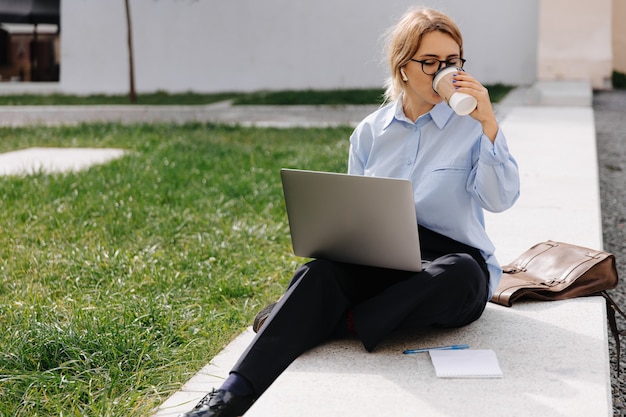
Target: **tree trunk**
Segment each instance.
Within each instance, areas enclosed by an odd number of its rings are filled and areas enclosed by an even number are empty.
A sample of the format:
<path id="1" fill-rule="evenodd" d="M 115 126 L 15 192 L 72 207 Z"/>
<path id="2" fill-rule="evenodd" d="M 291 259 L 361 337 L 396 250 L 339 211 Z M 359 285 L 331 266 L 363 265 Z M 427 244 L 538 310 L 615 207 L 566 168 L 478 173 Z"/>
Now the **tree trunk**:
<path id="1" fill-rule="evenodd" d="M 127 23 L 127 39 L 128 43 L 129 63 L 129 99 L 131 103 L 136 103 L 137 99 L 135 88 L 134 71 L 134 57 L 132 39 L 132 31 L 130 11 L 129 0 L 125 0 L 126 15 Z"/>

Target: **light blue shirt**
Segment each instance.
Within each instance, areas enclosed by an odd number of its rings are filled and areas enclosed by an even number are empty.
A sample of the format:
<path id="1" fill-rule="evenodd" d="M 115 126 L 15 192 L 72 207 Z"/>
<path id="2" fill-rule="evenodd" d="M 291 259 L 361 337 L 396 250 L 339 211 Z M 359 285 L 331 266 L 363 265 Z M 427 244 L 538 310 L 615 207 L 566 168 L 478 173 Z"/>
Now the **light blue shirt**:
<path id="1" fill-rule="evenodd" d="M 489 299 L 497 287 L 502 275 L 500 265 L 494 255 L 495 247 L 485 231 L 483 209 L 493 212 L 501 212 L 512 206 L 519 196 L 519 175 L 517 163 L 509 152 L 505 137 L 499 128 L 494 144 L 483 134 L 481 124 L 470 116 L 457 116 L 446 103 L 440 103 L 414 123 L 406 117 L 399 100 L 383 107 L 365 118 L 356 128 L 350 138 L 349 174 L 410 179 L 413 185 L 416 212 L 418 223 L 434 231 L 480 250 L 486 261 L 490 273 L 489 288 Z"/>

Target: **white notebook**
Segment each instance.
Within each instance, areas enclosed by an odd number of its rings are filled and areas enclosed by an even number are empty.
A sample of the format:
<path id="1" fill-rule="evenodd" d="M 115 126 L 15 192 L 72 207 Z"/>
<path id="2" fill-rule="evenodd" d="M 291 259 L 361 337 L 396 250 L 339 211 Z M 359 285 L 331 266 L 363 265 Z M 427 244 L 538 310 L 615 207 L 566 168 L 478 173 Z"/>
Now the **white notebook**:
<path id="1" fill-rule="evenodd" d="M 503 374 L 496 355 L 494 351 L 489 349 L 485 350 L 431 350 L 429 352 L 437 377 L 446 378 L 502 378 Z"/>

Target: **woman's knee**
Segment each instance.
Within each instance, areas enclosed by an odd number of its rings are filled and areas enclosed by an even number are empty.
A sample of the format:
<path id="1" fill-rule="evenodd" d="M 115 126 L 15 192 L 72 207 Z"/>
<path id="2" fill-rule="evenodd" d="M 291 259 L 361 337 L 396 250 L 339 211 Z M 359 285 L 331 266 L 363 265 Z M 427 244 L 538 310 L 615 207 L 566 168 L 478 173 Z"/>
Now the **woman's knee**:
<path id="1" fill-rule="evenodd" d="M 446 283 L 446 287 L 450 289 L 450 297 L 456 294 L 461 298 L 487 296 L 486 293 L 488 286 L 488 277 L 480 265 L 471 255 L 463 253 L 454 253 L 442 257 L 438 259 L 433 263 L 432 267 L 440 268 L 439 274 L 441 278 L 445 278 Z"/>
<path id="2" fill-rule="evenodd" d="M 485 279 L 486 276 L 484 271 L 479 264 L 471 255 L 464 253 L 452 253 L 444 256 L 435 261 L 443 265 L 451 277 L 461 279 L 468 276 L 472 277 Z"/>
<path id="3" fill-rule="evenodd" d="M 484 309 L 488 292 L 488 276 L 477 261 L 470 255 L 463 253 L 450 255 L 454 265 L 454 269 L 450 275 L 453 282 L 449 283 L 456 289 L 450 293 L 457 298 L 457 302 L 459 307 L 458 316 L 446 325 L 454 327 L 466 325 L 477 319 L 482 313 Z"/>
<path id="4" fill-rule="evenodd" d="M 299 267 L 294 274 L 288 286 L 291 287 L 302 279 L 321 281 L 328 279 L 332 279 L 337 275 L 338 264 L 332 261 L 321 259 L 315 259 Z"/>

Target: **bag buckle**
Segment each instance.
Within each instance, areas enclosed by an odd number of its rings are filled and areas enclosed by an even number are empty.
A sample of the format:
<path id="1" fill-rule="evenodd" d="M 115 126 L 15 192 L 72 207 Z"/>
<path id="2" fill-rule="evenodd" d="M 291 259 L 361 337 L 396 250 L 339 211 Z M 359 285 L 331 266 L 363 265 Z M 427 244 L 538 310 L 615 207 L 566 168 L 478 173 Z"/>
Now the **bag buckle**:
<path id="1" fill-rule="evenodd" d="M 553 287 L 563 283 L 566 280 L 557 278 L 552 278 L 551 280 L 545 281 L 540 284 L 547 286 L 548 287 Z"/>
<path id="2" fill-rule="evenodd" d="M 503 273 L 514 274 L 521 272 L 526 272 L 527 269 L 521 266 L 517 265 L 507 265 L 509 266 L 502 267 L 502 269 Z"/>

